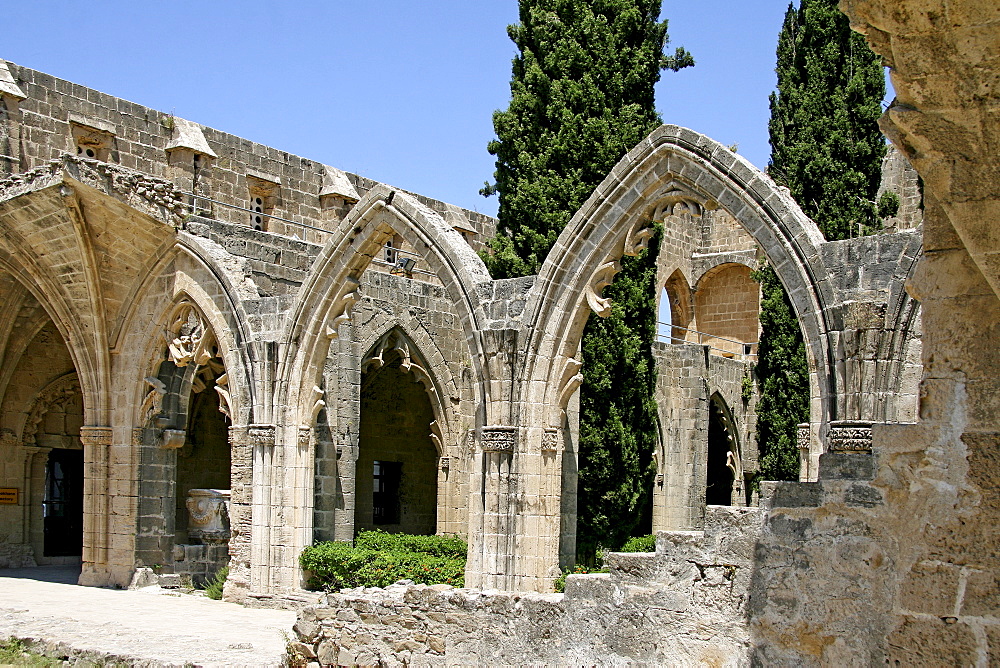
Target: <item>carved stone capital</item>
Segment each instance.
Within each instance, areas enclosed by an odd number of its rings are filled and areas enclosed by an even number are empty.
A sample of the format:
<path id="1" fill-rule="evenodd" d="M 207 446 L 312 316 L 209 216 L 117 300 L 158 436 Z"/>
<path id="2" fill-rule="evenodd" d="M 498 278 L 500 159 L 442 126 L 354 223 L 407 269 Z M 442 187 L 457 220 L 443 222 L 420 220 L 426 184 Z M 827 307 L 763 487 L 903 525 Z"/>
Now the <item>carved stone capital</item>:
<path id="1" fill-rule="evenodd" d="M 254 446 L 267 446 L 274 447 L 276 440 L 276 425 L 256 424 L 248 427 L 247 433 L 250 444 Z"/>
<path id="2" fill-rule="evenodd" d="M 80 440 L 86 446 L 110 446 L 112 443 L 112 427 L 84 426 L 80 430 Z"/>
<path id="3" fill-rule="evenodd" d="M 811 428 L 809 423 L 797 424 L 796 431 L 798 450 L 809 450 L 811 441 Z"/>
<path id="4" fill-rule="evenodd" d="M 563 438 L 562 429 L 556 428 L 546 428 L 543 434 L 541 445 L 541 450 L 548 452 L 557 452 L 563 449 Z"/>
<path id="5" fill-rule="evenodd" d="M 481 446 L 483 451 L 498 452 L 514 452 L 517 439 L 517 427 L 495 426 L 487 426 L 482 428 L 481 433 Z"/>
<path id="6" fill-rule="evenodd" d="M 311 439 L 312 432 L 312 428 L 307 426 L 300 426 L 298 432 L 297 439 L 297 443 L 300 448 L 304 448 L 308 447 Z"/>
<path id="7" fill-rule="evenodd" d="M 830 423 L 830 429 L 828 433 L 828 451 L 833 452 L 870 452 L 872 448 L 872 423 L 859 421 L 835 421 Z"/>

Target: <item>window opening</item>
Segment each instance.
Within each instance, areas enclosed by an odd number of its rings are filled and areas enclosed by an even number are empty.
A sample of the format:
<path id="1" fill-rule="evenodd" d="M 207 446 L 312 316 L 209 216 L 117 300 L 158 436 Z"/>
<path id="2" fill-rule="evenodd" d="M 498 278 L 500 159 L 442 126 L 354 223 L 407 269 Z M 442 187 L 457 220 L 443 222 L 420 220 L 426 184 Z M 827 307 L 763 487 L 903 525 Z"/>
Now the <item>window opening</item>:
<path id="1" fill-rule="evenodd" d="M 402 463 L 376 460 L 373 469 L 373 524 L 379 525 L 400 524 L 400 488 Z"/>

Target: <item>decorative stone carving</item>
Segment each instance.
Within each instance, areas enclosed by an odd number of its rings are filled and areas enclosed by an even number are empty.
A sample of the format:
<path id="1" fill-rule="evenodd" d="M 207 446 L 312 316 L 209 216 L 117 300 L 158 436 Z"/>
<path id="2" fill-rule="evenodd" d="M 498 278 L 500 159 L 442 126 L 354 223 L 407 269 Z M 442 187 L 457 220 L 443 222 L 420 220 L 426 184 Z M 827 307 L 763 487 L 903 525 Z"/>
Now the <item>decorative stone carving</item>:
<path id="1" fill-rule="evenodd" d="M 603 289 L 612 283 L 614 277 L 620 270 L 620 263 L 616 260 L 609 260 L 600 266 L 591 277 L 586 292 L 587 305 L 600 317 L 607 317 L 611 312 L 611 300 L 601 296 Z"/>
<path id="2" fill-rule="evenodd" d="M 443 441 L 443 436 L 441 426 L 437 420 L 435 420 L 430 423 L 430 437 L 435 446 L 437 452 L 442 453 L 444 452 Z"/>
<path id="3" fill-rule="evenodd" d="M 313 386 L 312 391 L 312 396 L 313 402 L 310 415 L 310 424 L 315 424 L 318 418 L 320 411 L 325 408 L 326 404 L 325 400 L 323 398 L 324 394 L 324 390 L 318 386 Z"/>
<path id="4" fill-rule="evenodd" d="M 210 346 L 213 342 L 211 336 L 206 336 L 207 327 L 197 309 L 189 301 L 185 300 L 180 303 L 170 326 L 165 334 L 168 347 L 168 357 L 177 367 L 183 367 L 192 363 L 200 366 L 205 364 L 212 356 Z"/>
<path id="5" fill-rule="evenodd" d="M 188 514 L 188 538 L 192 543 L 199 544 L 224 543 L 230 539 L 229 515 L 228 508 L 230 497 L 230 490 L 206 489 L 190 489 L 186 503 Z"/>
<path id="6" fill-rule="evenodd" d="M 312 432 L 312 428 L 308 426 L 300 426 L 298 431 L 297 442 L 299 448 L 308 448 L 311 438 Z"/>
<path id="7" fill-rule="evenodd" d="M 581 361 L 569 356 L 564 364 L 560 381 L 559 406 L 564 412 L 567 405 L 574 392 L 579 388 L 583 381 L 583 376 L 580 370 L 583 364 Z"/>
<path id="8" fill-rule="evenodd" d="M 276 441 L 276 429 L 275 425 L 268 425 L 258 424 L 249 426 L 247 432 L 249 442 L 253 446 L 274 446 Z"/>
<path id="9" fill-rule="evenodd" d="M 393 353 L 398 354 L 400 361 L 400 370 L 414 375 L 416 381 L 421 383 L 433 402 L 437 395 L 437 390 L 430 375 L 422 363 L 411 354 L 410 345 L 406 338 L 397 330 L 392 330 L 380 338 L 373 347 L 371 352 L 361 363 L 362 373 L 374 368 L 381 368 L 387 361 L 387 353 Z"/>
<path id="10" fill-rule="evenodd" d="M 161 412 L 163 399 L 166 394 L 167 390 L 165 383 L 157 378 L 152 376 L 148 376 L 143 379 L 151 388 L 144 398 L 139 411 L 140 423 L 145 424 L 149 423 L 153 418 Z"/>
<path id="11" fill-rule="evenodd" d="M 228 385 L 228 373 L 224 372 L 216 378 L 214 388 L 219 397 L 219 409 L 231 422 L 233 419 L 232 400 Z"/>
<path id="12" fill-rule="evenodd" d="M 835 421 L 830 423 L 830 428 L 828 434 L 828 451 L 833 452 L 870 452 L 872 448 L 872 423 L 859 421 Z"/>
<path id="13" fill-rule="evenodd" d="M 84 445 L 98 446 L 102 446 L 106 447 L 112 444 L 113 436 L 112 427 L 94 426 L 83 426 L 80 430 L 80 438 Z"/>
<path id="14" fill-rule="evenodd" d="M 166 449 L 177 449 L 184 446 L 186 439 L 186 430 L 169 429 L 165 429 L 162 431 L 161 446 Z"/>
<path id="15" fill-rule="evenodd" d="M 639 220 L 632 228 L 626 238 L 626 242 L 624 250 L 624 254 L 633 257 L 637 256 L 642 250 L 647 248 L 654 231 L 648 221 Z"/>
<path id="16" fill-rule="evenodd" d="M 807 451 L 810 449 L 811 437 L 811 429 L 809 423 L 797 424 L 796 432 L 798 449 L 801 451 Z"/>
<path id="17" fill-rule="evenodd" d="M 22 440 L 25 445 L 35 445 L 38 428 L 46 413 L 55 408 L 64 406 L 82 391 L 76 373 L 71 373 L 58 378 L 40 391 L 36 397 L 30 410 L 22 434 Z"/>
<path id="18" fill-rule="evenodd" d="M 330 320 L 326 329 L 327 338 L 333 339 L 339 337 L 339 326 L 350 321 L 350 313 L 354 305 L 360 298 L 359 287 L 360 283 L 359 279 L 353 276 L 348 276 L 338 294 L 330 313 Z"/>
<path id="19" fill-rule="evenodd" d="M 450 471 L 450 457 L 441 457 L 439 466 L 441 471 L 446 472 Z"/>
<path id="20" fill-rule="evenodd" d="M 561 450 L 563 446 L 563 439 L 562 430 L 558 428 L 546 428 L 543 434 L 541 446 L 542 451 L 551 452 L 557 452 Z"/>
<path id="21" fill-rule="evenodd" d="M 483 451 L 502 452 L 514 452 L 517 438 L 517 428 L 513 427 L 499 426 L 488 426 L 482 428 L 481 435 L 481 445 Z"/>

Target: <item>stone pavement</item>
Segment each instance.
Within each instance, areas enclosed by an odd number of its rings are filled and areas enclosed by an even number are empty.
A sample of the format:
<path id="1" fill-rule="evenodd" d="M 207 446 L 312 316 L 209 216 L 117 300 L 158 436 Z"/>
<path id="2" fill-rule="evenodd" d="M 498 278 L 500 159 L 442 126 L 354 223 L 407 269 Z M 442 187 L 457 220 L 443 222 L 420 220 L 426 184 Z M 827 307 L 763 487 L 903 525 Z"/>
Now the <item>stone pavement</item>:
<path id="1" fill-rule="evenodd" d="M 0 639 L 12 636 L 40 641 L 48 650 L 57 650 L 61 655 L 96 662 L 121 662 L 131 666 L 282 666 L 285 652 L 285 634 L 290 635 L 297 613 L 285 610 L 255 609 L 151 587 L 135 591 L 113 590 L 73 585 L 79 566 L 14 569 L 0 569 Z"/>

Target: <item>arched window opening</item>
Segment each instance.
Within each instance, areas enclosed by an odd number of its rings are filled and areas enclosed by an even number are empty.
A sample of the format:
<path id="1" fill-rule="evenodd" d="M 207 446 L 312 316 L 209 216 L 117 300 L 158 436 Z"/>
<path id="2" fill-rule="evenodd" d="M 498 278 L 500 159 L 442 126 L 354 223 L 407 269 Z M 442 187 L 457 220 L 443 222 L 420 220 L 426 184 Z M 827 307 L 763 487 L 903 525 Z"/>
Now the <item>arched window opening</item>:
<path id="1" fill-rule="evenodd" d="M 695 295 L 695 309 L 699 343 L 709 345 L 711 353 L 727 357 L 743 357 L 756 354 L 759 326 L 759 286 L 751 277 L 749 268 L 742 264 L 726 263 L 709 270 L 699 281 Z"/>
<path id="2" fill-rule="evenodd" d="M 412 373 L 403 368 L 403 358 L 396 356 L 380 366 L 369 367 L 362 377 L 359 447 L 356 474 L 355 531 L 379 528 L 391 533 L 434 534 L 437 528 L 437 474 L 438 454 L 431 436 L 431 423 L 435 420 L 433 408 L 425 387 Z"/>
<path id="3" fill-rule="evenodd" d="M 738 452 L 735 432 L 728 412 L 721 398 L 715 395 L 709 403 L 706 500 L 706 505 L 732 505 L 734 484 L 739 469 Z"/>

